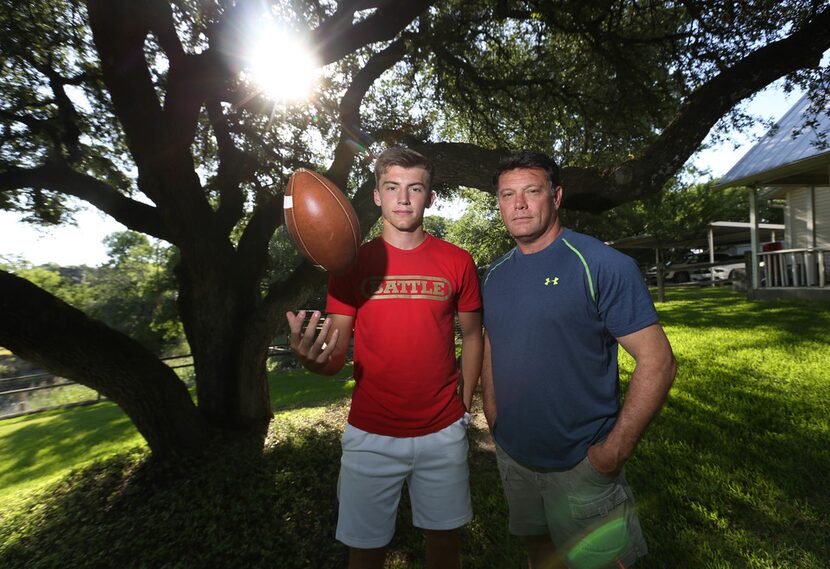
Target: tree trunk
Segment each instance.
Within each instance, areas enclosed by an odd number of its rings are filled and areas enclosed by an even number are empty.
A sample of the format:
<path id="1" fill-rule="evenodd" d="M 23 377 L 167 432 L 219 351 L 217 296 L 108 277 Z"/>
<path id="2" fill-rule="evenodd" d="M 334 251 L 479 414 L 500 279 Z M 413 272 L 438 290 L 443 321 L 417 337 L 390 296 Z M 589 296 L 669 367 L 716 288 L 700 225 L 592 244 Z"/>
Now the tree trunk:
<path id="1" fill-rule="evenodd" d="M 266 328 L 250 324 L 262 309 L 255 279 L 244 279 L 241 275 L 250 273 L 240 270 L 232 254 L 219 261 L 196 263 L 183 260 L 177 271 L 180 284 L 179 311 L 194 359 L 199 408 L 209 423 L 221 429 L 246 432 L 263 432 L 272 415 L 265 367 L 270 337 Z"/>
<path id="2" fill-rule="evenodd" d="M 34 362 L 53 373 L 95 389 L 119 405 L 135 424 L 155 455 L 164 456 L 198 451 L 206 445 L 210 434 L 207 424 L 194 404 L 186 387 L 174 372 L 151 352 L 127 336 L 93 319 L 24 279 L 0 270 L 0 343 L 22 358 Z"/>

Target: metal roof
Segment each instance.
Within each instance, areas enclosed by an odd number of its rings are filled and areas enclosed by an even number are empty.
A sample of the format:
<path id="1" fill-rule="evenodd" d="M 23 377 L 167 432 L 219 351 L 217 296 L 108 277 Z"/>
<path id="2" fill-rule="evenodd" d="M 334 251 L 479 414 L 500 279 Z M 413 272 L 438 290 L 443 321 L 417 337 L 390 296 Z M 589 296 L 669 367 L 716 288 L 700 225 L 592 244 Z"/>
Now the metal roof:
<path id="1" fill-rule="evenodd" d="M 830 183 L 830 149 L 817 147 L 818 133 L 824 133 L 830 142 L 830 108 L 815 117 L 817 124 L 804 127 L 805 119 L 813 119 L 807 114 L 810 101 L 806 93 L 719 181 L 716 188 L 745 186 L 825 185 Z"/>

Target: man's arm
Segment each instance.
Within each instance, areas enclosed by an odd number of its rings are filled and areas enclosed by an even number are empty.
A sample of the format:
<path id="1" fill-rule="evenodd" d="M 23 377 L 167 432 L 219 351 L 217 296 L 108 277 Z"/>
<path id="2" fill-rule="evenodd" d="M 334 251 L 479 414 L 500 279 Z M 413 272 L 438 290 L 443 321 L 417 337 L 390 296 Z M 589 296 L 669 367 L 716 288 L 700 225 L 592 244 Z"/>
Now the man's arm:
<path id="1" fill-rule="evenodd" d="M 458 316 L 462 337 L 461 368 L 462 382 L 462 399 L 465 409 L 470 412 L 473 395 L 481 373 L 483 345 L 482 330 L 482 317 L 481 312 L 459 312 Z"/>
<path id="2" fill-rule="evenodd" d="M 305 317 L 305 311 L 301 311 L 295 315 L 291 312 L 286 313 L 290 329 L 290 345 L 296 357 L 305 368 L 312 372 L 328 375 L 333 375 L 339 372 L 345 363 L 347 350 L 350 343 L 355 317 L 337 314 L 329 314 L 324 321 L 319 334 L 315 332 L 321 316 L 317 310 L 313 313 L 306 328 L 302 331 L 302 324 Z"/>
<path id="3" fill-rule="evenodd" d="M 481 374 L 482 390 L 483 408 L 486 420 L 491 431 L 495 422 L 497 414 L 496 401 L 493 384 L 492 368 L 491 351 L 489 338 L 485 331 L 484 338 L 484 346 L 482 367 Z"/>
<path id="4" fill-rule="evenodd" d="M 660 324 L 654 324 L 639 331 L 617 338 L 620 345 L 634 358 L 636 363 L 625 398 L 625 402 L 615 425 L 604 442 L 588 448 L 588 458 L 592 465 L 600 472 L 609 476 L 617 475 L 630 456 L 649 423 L 654 418 L 661 408 L 675 377 L 677 365 L 668 340 Z"/>

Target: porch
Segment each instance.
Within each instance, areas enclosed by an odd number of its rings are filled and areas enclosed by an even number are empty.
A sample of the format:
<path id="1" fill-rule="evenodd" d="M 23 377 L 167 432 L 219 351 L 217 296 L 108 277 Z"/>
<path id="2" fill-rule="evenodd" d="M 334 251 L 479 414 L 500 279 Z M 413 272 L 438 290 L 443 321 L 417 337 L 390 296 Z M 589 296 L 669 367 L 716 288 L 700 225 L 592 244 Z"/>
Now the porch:
<path id="1" fill-rule="evenodd" d="M 816 115 L 811 111 L 809 98 L 806 94 L 784 115 L 778 123 L 747 152 L 719 182 L 715 188 L 746 187 L 749 193 L 751 252 L 747 261 L 747 296 L 752 299 L 797 298 L 830 300 L 830 182 L 830 151 L 822 141 L 830 132 L 830 114 L 825 110 Z M 758 203 L 763 200 L 774 200 L 784 207 L 784 237 L 783 242 L 762 244 L 759 232 Z"/>
<path id="2" fill-rule="evenodd" d="M 757 255 L 759 263 L 757 273 L 759 278 L 758 286 L 749 287 L 747 291 L 748 299 L 772 299 L 795 298 L 810 300 L 830 300 L 830 249 L 797 248 L 762 252 Z M 747 260 L 751 263 L 751 254 Z"/>

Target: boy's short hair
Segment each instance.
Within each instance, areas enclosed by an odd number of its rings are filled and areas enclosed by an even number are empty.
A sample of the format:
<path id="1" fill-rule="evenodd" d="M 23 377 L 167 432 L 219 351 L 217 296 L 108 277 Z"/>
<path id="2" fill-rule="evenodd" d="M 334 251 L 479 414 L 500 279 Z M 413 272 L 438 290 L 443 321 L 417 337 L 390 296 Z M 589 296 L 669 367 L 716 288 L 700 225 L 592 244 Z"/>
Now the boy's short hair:
<path id="1" fill-rule="evenodd" d="M 497 189 L 500 176 L 505 172 L 516 169 L 535 168 L 541 169 L 545 171 L 553 189 L 561 185 L 560 180 L 559 167 L 553 159 L 544 153 L 526 150 L 522 150 L 513 153 L 501 159 L 499 164 L 492 179 L 493 187 Z"/>
<path id="2" fill-rule="evenodd" d="M 402 147 L 391 147 L 383 151 L 378 157 L 374 166 L 375 177 L 377 186 L 382 175 L 388 171 L 391 167 L 396 166 L 404 168 L 422 168 L 427 171 L 428 176 L 427 183 L 430 187 L 433 178 L 434 170 L 432 162 L 427 158 L 418 152 L 408 148 Z"/>

